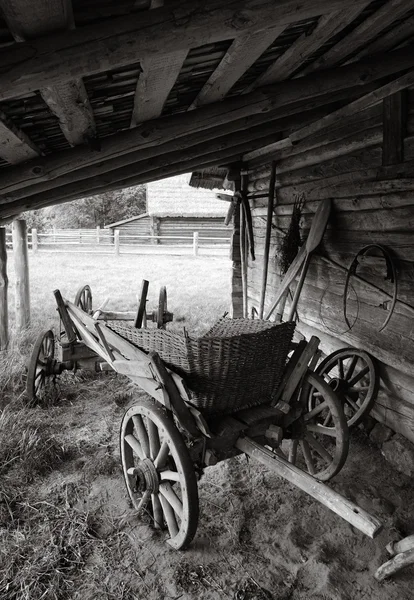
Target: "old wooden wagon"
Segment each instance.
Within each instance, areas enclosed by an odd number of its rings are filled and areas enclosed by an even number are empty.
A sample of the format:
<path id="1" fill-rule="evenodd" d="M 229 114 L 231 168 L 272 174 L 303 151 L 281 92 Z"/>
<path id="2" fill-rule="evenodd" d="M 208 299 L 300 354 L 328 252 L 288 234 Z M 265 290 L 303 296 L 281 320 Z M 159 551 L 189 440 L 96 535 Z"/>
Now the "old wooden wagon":
<path id="1" fill-rule="evenodd" d="M 312 370 L 318 358 L 318 338 L 313 338 L 308 342 L 292 343 L 295 323 L 276 324 L 261 320 L 223 318 L 203 336 L 196 339 L 163 329 L 172 318 L 166 307 L 166 290 L 162 287 L 158 307 L 146 315 L 146 298 L 148 283 L 144 280 L 137 315 L 92 309 L 92 295 L 89 286 L 81 287 L 75 298 L 75 303 L 63 299 L 58 289 L 54 292 L 62 325 L 57 340 L 51 331 L 43 332 L 35 345 L 28 369 L 27 394 L 33 400 L 41 400 L 49 382 L 64 371 L 85 368 L 97 371 L 110 370 L 125 375 L 152 398 L 138 398 L 123 416 L 120 434 L 120 454 L 128 494 L 136 511 L 150 515 L 153 524 L 157 529 L 168 528 L 168 544 L 177 549 L 184 549 L 194 537 L 198 521 L 198 503 L 197 480 L 204 468 L 241 453 L 256 459 L 312 496 L 369 536 L 374 537 L 382 527 L 378 520 L 322 483 L 335 475 L 344 465 L 348 450 L 348 428 L 341 402 L 330 385 Z M 285 455 L 280 447 L 283 440 L 290 440 L 289 456 Z M 156 327 L 142 327 L 148 320 L 155 322 Z"/>

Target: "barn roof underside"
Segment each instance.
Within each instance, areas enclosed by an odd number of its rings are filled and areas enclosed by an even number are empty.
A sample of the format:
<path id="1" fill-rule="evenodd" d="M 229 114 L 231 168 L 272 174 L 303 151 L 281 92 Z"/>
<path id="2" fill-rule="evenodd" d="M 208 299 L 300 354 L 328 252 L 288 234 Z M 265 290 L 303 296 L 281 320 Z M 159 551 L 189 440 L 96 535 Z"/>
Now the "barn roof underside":
<path id="1" fill-rule="evenodd" d="M 0 225 L 18 216 L 21 212 L 189 172 L 218 167 L 254 158 L 261 148 L 285 148 L 322 127 L 327 114 L 334 120 L 352 102 L 359 111 L 414 83 L 414 0 L 275 0 L 203 1 L 115 0 L 0 0 Z"/>

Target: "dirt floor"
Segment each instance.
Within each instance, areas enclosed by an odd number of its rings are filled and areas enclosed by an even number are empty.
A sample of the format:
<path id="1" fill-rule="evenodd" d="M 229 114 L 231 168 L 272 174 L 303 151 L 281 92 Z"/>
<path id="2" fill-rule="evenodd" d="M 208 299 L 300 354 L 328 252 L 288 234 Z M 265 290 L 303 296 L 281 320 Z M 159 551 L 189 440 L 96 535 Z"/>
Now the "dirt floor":
<path id="1" fill-rule="evenodd" d="M 281 480 L 261 466 L 241 456 L 207 469 L 199 482 L 200 504 L 200 524 L 195 538 L 187 552 L 176 552 L 165 545 L 163 535 L 135 517 L 129 505 L 121 474 L 118 445 L 118 431 L 124 408 L 142 393 L 112 375 L 90 379 L 77 375 L 77 394 L 65 393 L 72 385 L 59 389 L 59 401 L 54 407 L 31 409 L 33 420 L 52 423 L 59 446 L 65 450 L 61 460 L 51 471 L 37 477 L 24 491 L 23 510 L 43 511 L 45 505 L 62 507 L 68 518 L 78 519 L 85 515 L 88 520 L 87 540 L 77 569 L 55 590 L 56 583 L 45 571 L 47 595 L 19 595 L 16 581 L 0 589 L 6 590 L 5 598 L 48 598 L 150 600 L 173 599 L 298 600 L 312 599 L 323 600 L 407 600 L 413 597 L 414 567 L 409 568 L 380 585 L 373 577 L 376 568 L 386 560 L 385 545 L 391 540 L 414 532 L 414 490 L 411 481 L 391 469 L 363 431 L 357 430 L 352 437 L 351 450 L 347 465 L 330 485 L 384 521 L 384 531 L 374 540 L 365 537 L 339 518 L 290 484 Z M 42 565 L 32 548 L 13 577 L 24 577 L 30 564 L 41 571 Z M 29 536 L 24 515 L 7 530 L 15 536 Z M 50 541 L 42 528 L 38 537 L 38 551 L 46 554 Z M 3 575 L 11 577 L 12 569 L 3 556 Z"/>

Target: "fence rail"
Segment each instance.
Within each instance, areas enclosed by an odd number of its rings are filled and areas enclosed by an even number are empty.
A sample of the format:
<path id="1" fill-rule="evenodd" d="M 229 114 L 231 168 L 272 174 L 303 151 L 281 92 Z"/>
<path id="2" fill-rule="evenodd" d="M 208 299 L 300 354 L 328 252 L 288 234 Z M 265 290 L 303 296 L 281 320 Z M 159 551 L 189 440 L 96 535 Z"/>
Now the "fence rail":
<path id="1" fill-rule="evenodd" d="M 39 233 L 35 228 L 28 232 L 28 248 L 35 253 L 40 251 L 71 252 L 77 252 L 110 253 L 118 255 L 124 253 L 171 253 L 175 251 L 196 255 L 201 254 L 222 254 L 230 249 L 230 240 L 223 237 L 212 237 L 200 235 L 200 232 L 195 231 L 190 235 L 175 236 L 171 235 L 145 235 L 139 234 L 135 235 L 120 233 L 119 229 L 116 231 L 98 229 L 58 230 L 47 231 Z M 6 245 L 8 249 L 13 249 L 12 233 L 6 233 Z"/>

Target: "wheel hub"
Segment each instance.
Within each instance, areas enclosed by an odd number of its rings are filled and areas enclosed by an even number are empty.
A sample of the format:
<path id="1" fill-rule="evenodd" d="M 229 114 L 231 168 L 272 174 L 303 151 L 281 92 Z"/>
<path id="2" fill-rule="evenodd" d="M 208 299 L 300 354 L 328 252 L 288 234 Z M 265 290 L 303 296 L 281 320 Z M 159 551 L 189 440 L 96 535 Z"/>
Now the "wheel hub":
<path id="1" fill-rule="evenodd" d="M 136 477 L 136 492 L 142 492 L 148 491 L 152 494 L 158 493 L 159 489 L 159 476 L 153 462 L 150 459 L 146 458 L 144 460 L 140 461 L 138 466 L 133 468 L 131 474 L 128 469 L 128 473 Z"/>

